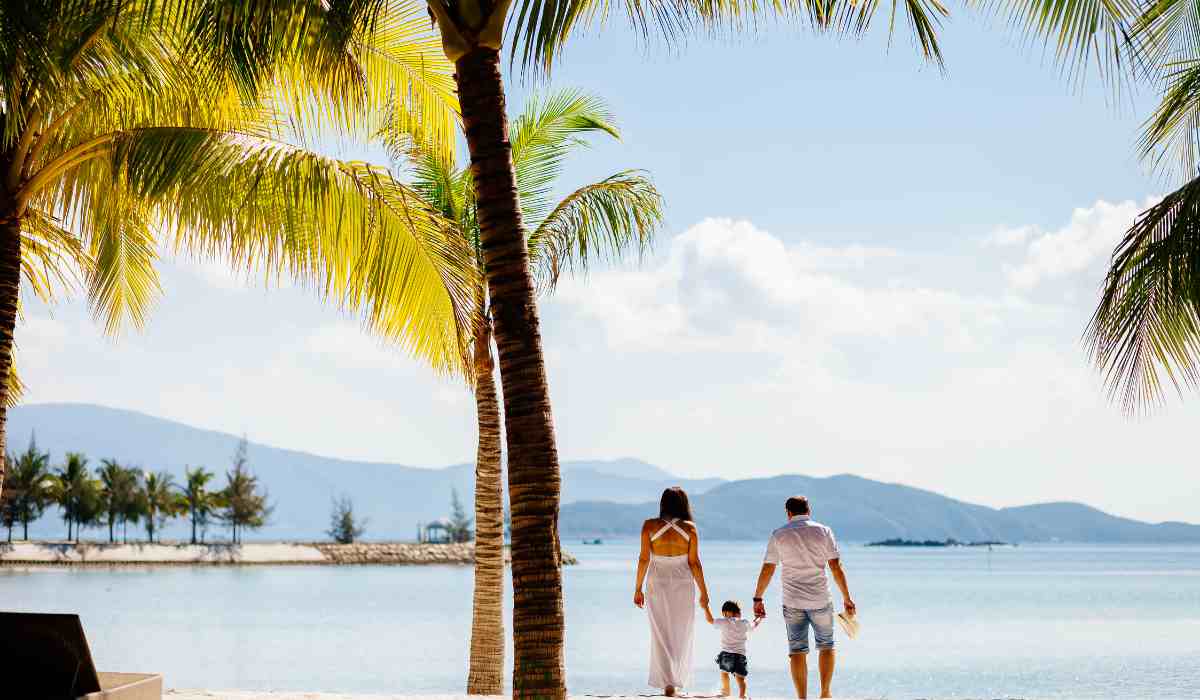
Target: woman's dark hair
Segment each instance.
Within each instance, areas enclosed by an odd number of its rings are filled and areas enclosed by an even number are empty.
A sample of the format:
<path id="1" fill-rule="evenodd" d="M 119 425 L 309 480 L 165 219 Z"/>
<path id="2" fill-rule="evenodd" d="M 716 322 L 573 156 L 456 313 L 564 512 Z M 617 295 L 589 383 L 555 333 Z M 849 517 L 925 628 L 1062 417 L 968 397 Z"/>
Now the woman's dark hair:
<path id="1" fill-rule="evenodd" d="M 693 517 L 687 494 L 681 487 L 672 487 L 664 490 L 660 502 L 659 518 L 664 520 L 677 519 L 685 521 L 692 521 Z"/>

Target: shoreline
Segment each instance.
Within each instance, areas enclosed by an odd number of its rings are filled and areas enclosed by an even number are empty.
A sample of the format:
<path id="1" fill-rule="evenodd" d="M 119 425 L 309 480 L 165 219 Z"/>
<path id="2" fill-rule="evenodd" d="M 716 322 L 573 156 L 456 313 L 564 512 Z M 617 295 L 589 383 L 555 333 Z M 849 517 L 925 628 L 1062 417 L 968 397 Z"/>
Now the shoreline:
<path id="1" fill-rule="evenodd" d="M 474 543 L 449 544 L 369 542 L 348 544 L 289 542 L 232 544 L 228 543 L 202 544 L 146 543 L 118 544 L 83 542 L 78 544 L 63 542 L 0 542 L 0 569 L 21 567 L 168 566 L 238 566 L 293 565 L 349 566 L 362 565 L 470 565 L 474 563 Z M 564 552 L 564 564 L 577 564 L 575 558 Z M 506 564 L 511 554 L 506 546 L 504 556 Z"/>
<path id="2" fill-rule="evenodd" d="M 306 691 L 268 691 L 177 689 L 164 690 L 163 700 L 511 700 L 512 695 L 494 696 L 471 696 L 464 694 L 364 694 Z M 663 694 L 653 696 L 648 689 L 644 694 L 624 693 L 598 695 L 594 694 L 568 694 L 568 700 L 645 700 L 649 698 L 664 698 Z M 707 700 L 718 700 L 719 696 L 710 693 L 694 694 L 680 697 Z M 756 700 L 790 700 L 787 698 L 775 698 L 763 697 Z M 839 696 L 841 700 L 852 700 L 845 696 Z"/>

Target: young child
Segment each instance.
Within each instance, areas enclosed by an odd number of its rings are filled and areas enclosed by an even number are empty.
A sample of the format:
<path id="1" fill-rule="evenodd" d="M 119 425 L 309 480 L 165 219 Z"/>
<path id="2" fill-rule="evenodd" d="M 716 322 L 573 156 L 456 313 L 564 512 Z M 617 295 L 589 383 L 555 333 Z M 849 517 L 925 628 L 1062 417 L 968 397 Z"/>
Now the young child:
<path id="1" fill-rule="evenodd" d="M 746 644 L 750 632 L 760 624 L 760 619 L 753 622 L 742 619 L 740 607 L 736 601 L 728 600 L 721 607 L 722 618 L 715 619 L 707 607 L 704 611 L 707 622 L 715 627 L 721 633 L 721 652 L 716 658 L 716 662 L 721 672 L 721 697 L 727 697 L 731 695 L 730 680 L 731 673 L 736 679 L 739 691 L 739 698 L 747 698 L 747 684 L 748 666 Z"/>

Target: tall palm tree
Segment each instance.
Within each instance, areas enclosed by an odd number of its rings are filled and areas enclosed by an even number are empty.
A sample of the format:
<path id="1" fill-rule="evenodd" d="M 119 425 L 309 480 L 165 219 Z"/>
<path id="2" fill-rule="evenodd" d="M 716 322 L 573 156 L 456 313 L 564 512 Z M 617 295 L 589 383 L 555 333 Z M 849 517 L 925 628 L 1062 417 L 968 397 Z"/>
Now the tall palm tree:
<path id="1" fill-rule="evenodd" d="M 123 520 L 136 496 L 137 486 L 136 473 L 124 467 L 112 459 L 102 460 L 99 476 L 102 488 L 102 502 L 109 531 L 109 543 L 116 543 L 115 527 L 118 520 Z"/>
<path id="2" fill-rule="evenodd" d="M 142 484 L 142 497 L 145 508 L 145 521 L 149 542 L 155 543 L 155 533 L 159 531 L 168 519 L 175 517 L 182 511 L 184 505 L 177 491 L 173 476 L 166 472 L 146 472 Z"/>
<path id="3" fill-rule="evenodd" d="M 427 339 L 442 325 L 462 325 L 470 312 L 472 281 L 455 279 L 444 262 L 471 256 L 439 231 L 415 194 L 374 166 L 322 157 L 299 146 L 316 129 L 334 127 L 349 133 L 376 131 L 372 115 L 388 114 L 449 152 L 453 149 L 457 111 L 450 70 L 417 0 L 379 4 L 357 0 L 278 0 L 240 3 L 211 0 L 33 0 L 0 4 L 0 378 L 0 440 L 3 455 L 6 410 L 15 381 L 11 358 L 21 287 L 45 300 L 83 287 L 95 313 L 110 332 L 125 322 L 142 323 L 160 289 L 154 263 L 161 244 L 191 256 L 223 259 L 240 268 L 259 266 L 271 277 L 289 273 L 349 307 L 360 306 L 364 289 L 395 297 L 407 348 L 443 366 L 456 360 L 461 348 L 436 346 Z M 432 293 L 447 286 L 458 289 L 464 311 L 444 306 L 445 295 Z"/>
<path id="4" fill-rule="evenodd" d="M 212 472 L 200 467 L 193 469 L 189 468 L 185 469 L 185 475 L 186 483 L 182 490 L 182 494 L 187 504 L 191 525 L 191 544 L 198 544 L 197 529 L 206 526 L 208 519 L 220 505 L 222 501 L 219 493 L 208 491 L 208 484 L 216 475 Z"/>
<path id="5" fill-rule="evenodd" d="M 661 197 L 645 173 L 628 170 L 580 187 L 556 203 L 551 197 L 560 177 L 565 158 L 573 149 L 586 145 L 585 136 L 596 134 L 620 138 L 612 116 L 599 98 L 569 90 L 561 90 L 529 101 L 509 130 L 524 219 L 530 222 L 528 241 L 531 260 L 543 291 L 553 289 L 561 274 L 586 267 L 590 260 L 612 258 L 630 250 L 643 251 L 662 220 Z M 474 341 L 467 373 L 475 389 L 478 438 L 475 480 L 475 575 L 468 694 L 497 695 L 503 691 L 504 642 L 503 587 L 504 507 L 501 460 L 501 425 L 493 356 L 492 311 L 482 279 L 485 273 L 475 192 L 470 170 L 448 161 L 435 151 L 415 146 L 415 139 L 398 129 L 390 130 L 387 140 L 398 161 L 413 163 L 413 187 L 475 249 L 480 281 L 476 293 L 480 323 Z"/>
<path id="6" fill-rule="evenodd" d="M 29 540 L 28 529 L 30 522 L 37 520 L 43 513 L 47 505 L 52 502 L 55 491 L 55 479 L 50 472 L 50 454 L 39 450 L 35 438 L 31 436 L 30 442 L 26 450 L 10 461 L 12 471 L 9 475 L 9 480 L 14 496 L 15 517 L 23 524 L 23 540 Z"/>
<path id="7" fill-rule="evenodd" d="M 428 0 L 447 58 L 453 62 L 475 191 L 483 260 L 503 394 L 512 522 L 512 573 L 514 585 L 514 697 L 565 698 L 561 556 L 557 527 L 561 481 L 536 303 L 536 289 L 508 127 L 500 59 L 506 24 L 513 30 L 513 49 L 524 64 L 549 68 L 573 30 L 608 19 L 612 6 L 597 0 L 441 0 Z M 870 2 L 791 0 L 763 3 L 729 0 L 661 3 L 632 0 L 621 5 L 636 29 L 645 35 L 655 31 L 668 38 L 691 31 L 735 27 L 764 15 L 800 16 L 819 29 L 863 30 L 882 4 Z M 905 14 L 924 55 L 941 62 L 935 29 L 945 10 L 937 0 L 892 0 L 892 19 L 899 7 Z"/>
<path id="8" fill-rule="evenodd" d="M 66 461 L 56 471 L 56 482 L 54 486 L 54 496 L 63 513 L 63 517 L 68 525 L 67 541 L 77 541 L 84 519 L 84 513 L 87 508 L 85 501 L 88 497 L 88 482 L 90 478 L 90 471 L 87 465 L 88 460 L 84 454 L 71 452 L 66 454 Z"/>

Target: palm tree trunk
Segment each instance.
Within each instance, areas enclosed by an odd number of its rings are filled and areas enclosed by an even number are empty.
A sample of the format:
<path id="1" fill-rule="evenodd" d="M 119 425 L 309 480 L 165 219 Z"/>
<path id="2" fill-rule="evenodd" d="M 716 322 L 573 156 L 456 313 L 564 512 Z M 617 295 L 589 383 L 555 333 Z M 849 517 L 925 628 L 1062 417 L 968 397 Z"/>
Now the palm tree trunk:
<path id="1" fill-rule="evenodd" d="M 472 695 L 501 695 L 503 690 L 504 644 L 503 598 L 504 589 L 503 533 L 503 500 L 501 460 L 500 416 L 492 355 L 490 325 L 485 321 L 475 342 L 474 355 L 474 377 L 478 432 L 477 460 L 475 474 L 475 517 L 476 523 L 473 614 L 467 692 Z"/>
<path id="2" fill-rule="evenodd" d="M 193 507 L 191 514 L 191 521 L 192 529 L 191 540 L 191 544 L 194 545 L 197 543 L 196 522 L 196 513 Z"/>
<path id="3" fill-rule="evenodd" d="M 503 396 L 512 523 L 512 572 L 514 591 L 514 697 L 556 700 L 566 697 L 563 651 L 564 629 L 561 562 L 557 528 L 560 490 L 559 466 L 528 251 L 522 225 L 508 133 L 503 87 L 497 50 L 477 45 L 456 60 L 456 79 L 475 186 L 487 284 L 492 307 Z"/>
<path id="4" fill-rule="evenodd" d="M 110 544 L 115 543 L 114 520 L 111 514 L 110 515 L 108 523 L 109 529 Z"/>
<path id="5" fill-rule="evenodd" d="M 6 429 L 9 384 L 8 379 L 12 364 L 12 353 L 21 278 L 21 252 L 20 222 L 16 215 L 16 204 L 6 194 L 4 205 L 0 210 L 0 456 L 7 454 Z M 0 497 L 6 482 L 7 460 L 0 458 Z"/>

